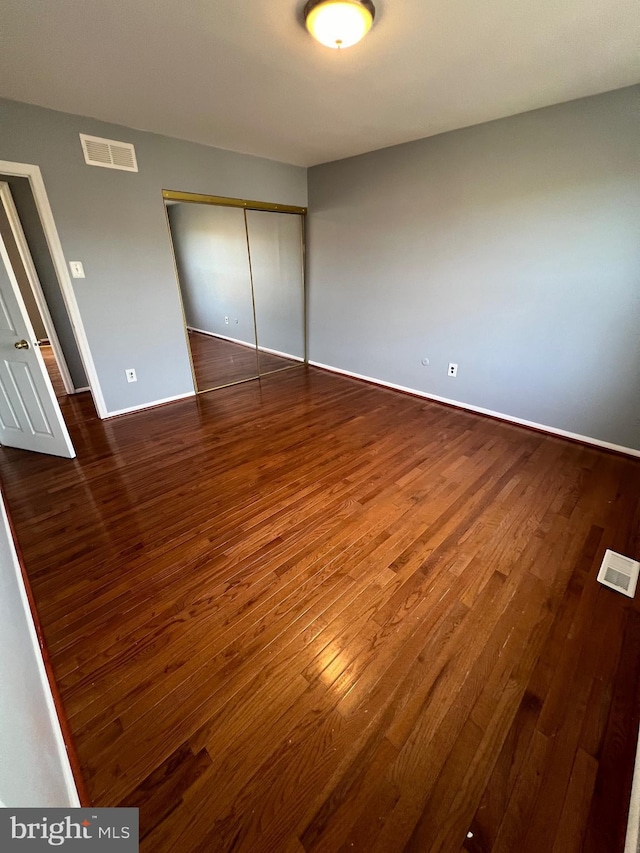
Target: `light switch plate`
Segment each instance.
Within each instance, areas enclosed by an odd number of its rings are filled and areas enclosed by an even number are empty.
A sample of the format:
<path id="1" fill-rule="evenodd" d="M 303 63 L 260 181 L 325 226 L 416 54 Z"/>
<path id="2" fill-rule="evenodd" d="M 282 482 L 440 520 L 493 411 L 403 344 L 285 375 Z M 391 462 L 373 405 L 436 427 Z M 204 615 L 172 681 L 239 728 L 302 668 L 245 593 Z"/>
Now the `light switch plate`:
<path id="1" fill-rule="evenodd" d="M 85 278 L 85 274 L 82 262 L 76 261 L 70 261 L 69 264 L 71 272 L 73 278 Z"/>

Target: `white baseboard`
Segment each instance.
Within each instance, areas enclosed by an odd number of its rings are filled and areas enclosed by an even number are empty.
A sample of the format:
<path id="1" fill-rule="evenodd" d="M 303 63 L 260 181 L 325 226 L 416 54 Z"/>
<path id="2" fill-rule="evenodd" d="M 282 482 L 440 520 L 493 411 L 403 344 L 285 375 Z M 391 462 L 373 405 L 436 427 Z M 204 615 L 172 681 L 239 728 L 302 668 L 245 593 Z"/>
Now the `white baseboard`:
<path id="1" fill-rule="evenodd" d="M 188 331 L 196 332 L 201 334 L 235 343 L 254 349 L 256 348 L 254 343 L 249 342 L 238 339 L 232 337 L 193 327 L 187 326 Z"/>
<path id="2" fill-rule="evenodd" d="M 281 357 L 298 362 L 304 363 L 304 357 L 300 357 L 280 351 L 273 349 L 265 347 L 258 347 L 259 351 Z"/>
<path id="3" fill-rule="evenodd" d="M 110 411 L 105 415 L 105 419 L 148 409 L 163 405 L 169 403 L 195 396 L 195 391 L 190 392 L 158 400 L 141 405 L 129 407 L 120 410 Z"/>
<path id="4" fill-rule="evenodd" d="M 84 386 L 86 387 L 74 388 L 74 394 L 85 392 L 91 390 L 89 386 Z"/>
<path id="5" fill-rule="evenodd" d="M 209 336 L 232 342 L 255 349 L 255 344 L 244 341 L 228 336 L 189 326 L 187 326 L 188 331 L 191 331 Z M 265 347 L 257 346 L 258 351 L 267 353 L 293 360 L 299 362 L 304 363 L 304 357 L 300 357 L 277 350 Z"/>
<path id="6" fill-rule="evenodd" d="M 540 431 L 636 457 L 640 457 L 640 450 L 619 445 L 535 422 L 530 421 L 480 407 L 432 394 L 423 391 L 392 383 L 318 362 L 309 360 L 309 365 L 350 377 L 362 380 L 393 389 L 473 412 L 493 417 L 497 419 L 532 428 Z"/>

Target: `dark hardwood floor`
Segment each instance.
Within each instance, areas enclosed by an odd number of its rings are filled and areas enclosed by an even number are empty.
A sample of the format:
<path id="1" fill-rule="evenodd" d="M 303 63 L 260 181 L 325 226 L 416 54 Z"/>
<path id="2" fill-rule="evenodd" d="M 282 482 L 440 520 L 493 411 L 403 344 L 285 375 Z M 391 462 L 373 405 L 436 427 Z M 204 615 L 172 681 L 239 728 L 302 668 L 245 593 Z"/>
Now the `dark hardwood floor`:
<path id="1" fill-rule="evenodd" d="M 47 344 L 41 344 L 40 348 L 46 368 L 53 386 L 54 392 L 59 400 L 67 395 L 63 380 L 61 375 L 51 346 Z"/>
<path id="2" fill-rule="evenodd" d="M 203 391 L 255 378 L 260 374 L 266 374 L 299 365 L 299 363 L 285 358 L 261 351 L 257 353 L 255 349 L 234 342 L 197 332 L 189 331 L 189 341 L 198 391 Z"/>
<path id="3" fill-rule="evenodd" d="M 597 570 L 605 547 L 639 556 L 640 462 L 305 367 L 103 423 L 91 415 L 88 394 L 61 402 L 79 457 L 72 461 L 7 449 L 0 451 L 0 472 L 89 791 L 95 806 L 139 805 L 144 851 L 283 851 L 468 851 L 616 853 L 622 849 L 640 707 L 640 605 L 596 583 Z"/>

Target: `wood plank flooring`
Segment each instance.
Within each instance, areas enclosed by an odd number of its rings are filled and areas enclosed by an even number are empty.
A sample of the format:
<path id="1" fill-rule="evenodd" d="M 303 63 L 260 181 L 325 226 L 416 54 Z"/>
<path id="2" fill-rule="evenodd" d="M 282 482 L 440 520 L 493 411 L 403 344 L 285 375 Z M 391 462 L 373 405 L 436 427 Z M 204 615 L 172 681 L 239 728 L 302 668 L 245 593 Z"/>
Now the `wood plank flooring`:
<path id="1" fill-rule="evenodd" d="M 241 382 L 255 378 L 260 374 L 265 374 L 289 368 L 301 364 L 292 360 L 261 351 L 259 353 L 250 347 L 198 332 L 189 331 L 189 341 L 198 391 L 205 391 L 233 383 Z"/>
<path id="2" fill-rule="evenodd" d="M 78 395 L 62 403 L 79 457 L 74 462 L 8 449 L 0 451 L 0 472 L 93 804 L 140 806 L 143 851 L 283 851 L 440 851 L 553 853 L 622 851 L 640 709 L 640 605 L 595 583 L 604 548 L 639 556 L 640 462 L 309 368 L 303 368 L 102 423 Z"/>
<path id="3" fill-rule="evenodd" d="M 65 397 L 67 394 L 62 377 L 59 370 L 52 348 L 49 344 L 41 344 L 40 349 L 47 371 L 53 386 L 54 392 L 59 400 Z"/>

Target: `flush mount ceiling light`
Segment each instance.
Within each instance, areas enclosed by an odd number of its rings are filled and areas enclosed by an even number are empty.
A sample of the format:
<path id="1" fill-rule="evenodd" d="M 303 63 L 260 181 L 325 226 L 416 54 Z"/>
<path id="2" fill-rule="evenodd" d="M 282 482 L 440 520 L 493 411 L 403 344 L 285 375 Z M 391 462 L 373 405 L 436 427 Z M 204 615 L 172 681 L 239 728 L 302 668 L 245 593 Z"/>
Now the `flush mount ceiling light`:
<path id="1" fill-rule="evenodd" d="M 307 29 L 319 42 L 328 47 L 340 49 L 354 45 L 364 37 L 371 27 L 375 16 L 375 8 L 371 0 L 309 0 L 304 9 L 304 15 Z"/>

